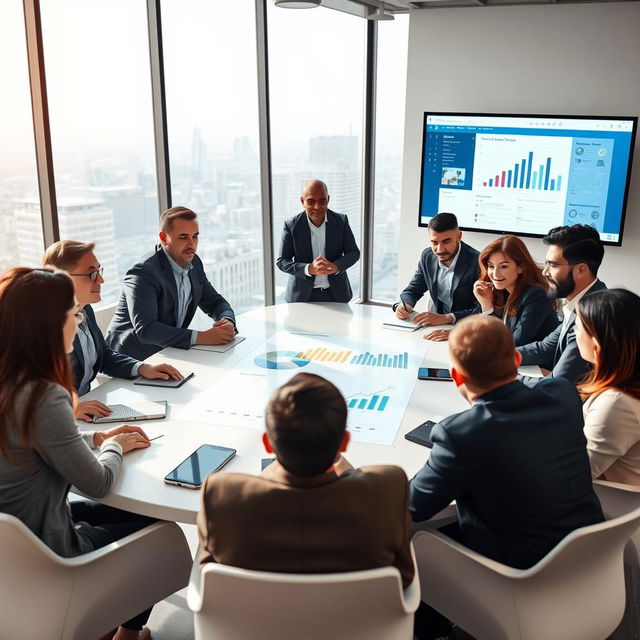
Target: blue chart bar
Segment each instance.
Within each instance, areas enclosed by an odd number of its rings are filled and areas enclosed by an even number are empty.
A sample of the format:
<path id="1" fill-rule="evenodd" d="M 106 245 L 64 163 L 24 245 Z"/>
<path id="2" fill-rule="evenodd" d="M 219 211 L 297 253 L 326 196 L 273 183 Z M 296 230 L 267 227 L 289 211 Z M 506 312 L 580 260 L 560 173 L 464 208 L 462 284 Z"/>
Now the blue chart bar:
<path id="1" fill-rule="evenodd" d="M 512 170 L 508 170 L 507 185 L 507 187 L 511 187 L 512 174 Z"/>
<path id="2" fill-rule="evenodd" d="M 561 188 L 561 176 L 559 175 L 556 182 L 556 188 L 559 192 Z"/>
<path id="3" fill-rule="evenodd" d="M 375 408 L 375 406 L 379 397 L 378 395 L 373 395 L 367 407 L 368 410 L 374 410 Z"/>
<path id="4" fill-rule="evenodd" d="M 358 409 L 365 409 L 367 404 L 367 400 L 368 399 L 364 398 L 359 401 Z"/>
<path id="5" fill-rule="evenodd" d="M 489 179 L 488 184 L 490 185 L 488 186 L 493 186 L 493 179 Z"/>
<path id="6" fill-rule="evenodd" d="M 408 354 L 406 351 L 403 355 L 403 368 L 408 368 Z"/>
<path id="7" fill-rule="evenodd" d="M 516 163 L 514 166 L 514 175 L 513 184 L 514 188 L 517 188 L 518 186 L 518 177 L 519 165 Z"/>
<path id="8" fill-rule="evenodd" d="M 537 173 L 535 172 L 533 172 L 533 177 L 532 181 L 531 188 L 534 189 L 536 188 L 537 180 Z"/>
<path id="9" fill-rule="evenodd" d="M 408 368 L 408 352 L 394 355 L 385 353 L 374 354 L 370 352 L 363 353 L 354 355 L 350 360 L 350 364 L 374 367 L 389 368 Z"/>
<path id="10" fill-rule="evenodd" d="M 546 169 L 544 183 L 544 189 L 548 191 L 549 185 L 550 168 L 551 162 L 551 158 L 547 156 L 546 165 Z"/>
<path id="11" fill-rule="evenodd" d="M 398 357 L 397 355 L 393 357 L 393 365 L 392 363 L 393 368 L 398 368 Z"/>
<path id="12" fill-rule="evenodd" d="M 543 182 L 544 166 L 540 165 L 539 169 L 538 184 L 538 189 L 542 190 L 543 186 Z"/>
<path id="13" fill-rule="evenodd" d="M 356 399 L 351 399 L 348 404 L 348 408 L 355 408 L 358 402 L 358 400 Z"/>
<path id="14" fill-rule="evenodd" d="M 528 156 L 527 173 L 526 184 L 526 188 L 529 189 L 531 185 L 530 184 L 532 166 L 533 158 L 533 152 L 529 152 Z"/>
<path id="15" fill-rule="evenodd" d="M 555 181 L 556 180 L 552 179 L 550 181 L 550 190 L 555 190 Z"/>
<path id="16" fill-rule="evenodd" d="M 383 396 L 379 406 L 378 409 L 378 411 L 382 411 L 385 409 L 389 399 L 389 396 Z"/>
<path id="17" fill-rule="evenodd" d="M 525 173 L 527 165 L 526 159 L 522 159 L 521 163 L 522 169 L 520 180 L 519 188 L 523 188 L 524 184 Z"/>
<path id="18" fill-rule="evenodd" d="M 386 395 L 381 396 L 377 394 L 370 397 L 358 398 L 353 398 L 348 401 L 348 409 L 354 409 L 370 411 L 384 411 L 389 401 L 390 397 Z"/>

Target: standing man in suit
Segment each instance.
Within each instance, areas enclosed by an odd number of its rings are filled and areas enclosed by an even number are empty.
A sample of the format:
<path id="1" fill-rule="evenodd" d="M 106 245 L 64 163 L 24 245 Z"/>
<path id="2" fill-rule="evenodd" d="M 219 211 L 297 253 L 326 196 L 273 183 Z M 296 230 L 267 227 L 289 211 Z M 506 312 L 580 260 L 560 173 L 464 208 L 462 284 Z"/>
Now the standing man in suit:
<path id="1" fill-rule="evenodd" d="M 97 374 L 101 373 L 114 377 L 130 379 L 139 375 L 149 379 L 180 379 L 180 373 L 169 364 L 150 365 L 113 351 L 106 344 L 97 322 L 91 305 L 101 301 L 101 285 L 104 281 L 102 268 L 93 251 L 96 244 L 67 240 L 63 240 L 52 244 L 46 251 L 42 260 L 44 266 L 51 266 L 67 271 L 72 279 L 76 298 L 83 311 L 84 319 L 79 325 L 70 356 L 76 390 L 79 396 L 86 394 Z M 94 416 L 103 417 L 110 414 L 108 406 L 96 400 L 77 403 L 75 414 L 77 418 L 90 422 Z"/>
<path id="2" fill-rule="evenodd" d="M 202 262 L 196 254 L 199 237 L 199 229 L 196 213 L 184 207 L 173 207 L 163 212 L 160 222 L 161 229 L 159 235 L 161 246 L 147 259 L 133 266 L 126 274 L 119 303 L 106 335 L 106 342 L 114 350 L 142 360 L 165 347 L 188 349 L 195 344 L 226 344 L 233 339 L 235 332 L 235 315 L 227 300 L 215 290 L 207 278 Z M 188 327 L 198 307 L 215 320 L 211 328 L 205 331 L 192 331 Z"/>
<path id="3" fill-rule="evenodd" d="M 200 511 L 197 519 L 200 547 L 199 563 L 216 562 L 253 570 L 295 573 L 325 573 L 353 571 L 392 566 L 399 570 L 405 588 L 412 582 L 414 571 L 410 550 L 411 526 L 408 509 L 408 482 L 403 470 L 395 466 L 373 466 L 354 469 L 340 454 L 346 450 L 350 434 L 346 431 L 347 409 L 345 400 L 335 386 L 320 376 L 302 373 L 296 375 L 274 392 L 266 408 L 263 441 L 267 451 L 277 457 L 259 476 L 236 473 L 211 474 L 202 486 Z"/>
<path id="4" fill-rule="evenodd" d="M 433 448 L 426 464 L 410 482 L 410 509 L 415 522 L 429 519 L 455 499 L 459 526 L 443 531 L 471 549 L 492 559 L 518 569 L 529 568 L 541 559 L 574 529 L 603 521 L 602 510 L 593 489 L 584 433 L 581 400 L 571 383 L 561 378 L 545 379 L 533 388 L 526 387 L 516 377 L 521 358 L 515 348 L 512 334 L 503 322 L 493 316 L 475 315 L 461 321 L 450 333 L 449 346 L 453 380 L 471 408 L 441 421 L 431 430 Z M 423 605 L 419 611 L 416 624 L 419 638 L 425 637 L 420 628 L 434 625 Z"/>
<path id="5" fill-rule="evenodd" d="M 419 313 L 412 317 L 413 322 L 420 325 L 436 325 L 451 324 L 473 313 L 476 308 L 476 300 L 473 293 L 473 286 L 479 275 L 479 252 L 463 242 L 457 219 L 454 214 L 443 212 L 433 217 L 429 224 L 428 230 L 431 247 L 424 250 L 419 260 L 415 274 L 410 282 L 400 295 L 400 301 L 392 306 L 399 319 L 408 319 L 415 305 L 428 290 L 431 298 L 431 304 L 428 311 Z M 447 339 L 448 330 L 439 329 L 424 335 L 425 339 L 440 341 Z"/>
<path id="6" fill-rule="evenodd" d="M 552 363 L 550 377 L 563 377 L 576 385 L 588 372 L 591 366 L 581 357 L 575 338 L 575 324 L 577 304 L 588 293 L 606 289 L 606 285 L 596 277 L 604 255 L 604 247 L 597 230 L 588 225 L 577 224 L 572 226 L 562 226 L 551 229 L 542 241 L 548 246 L 543 274 L 551 284 L 548 294 L 555 299 L 565 298 L 566 302 L 562 308 L 563 322 L 543 340 L 531 343 L 518 347 L 524 365 Z M 522 376 L 522 381 L 529 386 L 537 384 L 540 378 Z"/>
<path id="7" fill-rule="evenodd" d="M 285 294 L 285 302 L 349 302 L 353 296 L 346 270 L 358 261 L 360 253 L 346 215 L 331 211 L 328 207 L 330 198 L 326 184 L 319 180 L 311 180 L 305 184 L 300 198 L 304 211 L 285 221 L 279 256 L 276 263 L 280 270 L 290 275 Z"/>

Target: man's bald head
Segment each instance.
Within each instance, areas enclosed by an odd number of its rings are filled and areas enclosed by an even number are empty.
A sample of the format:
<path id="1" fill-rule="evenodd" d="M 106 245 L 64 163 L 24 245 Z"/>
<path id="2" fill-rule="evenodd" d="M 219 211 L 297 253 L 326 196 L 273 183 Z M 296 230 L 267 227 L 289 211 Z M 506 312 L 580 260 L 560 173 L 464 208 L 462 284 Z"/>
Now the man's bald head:
<path id="1" fill-rule="evenodd" d="M 465 379 L 467 383 L 477 388 L 488 389 L 509 381 L 517 375 L 516 355 L 513 335 L 503 322 L 495 317 L 480 314 L 470 316 L 457 323 L 449 335 L 449 351 L 453 366 Z"/>
<path id="2" fill-rule="evenodd" d="M 303 198 L 309 193 L 313 192 L 319 189 L 323 191 L 325 197 L 329 197 L 328 189 L 327 185 L 322 181 L 317 179 L 313 179 L 306 182 L 303 186 L 301 194 Z"/>
<path id="3" fill-rule="evenodd" d="M 319 227 L 324 222 L 328 207 L 329 197 L 327 185 L 322 181 L 313 179 L 307 182 L 304 186 L 300 200 L 309 219 L 315 226 Z"/>

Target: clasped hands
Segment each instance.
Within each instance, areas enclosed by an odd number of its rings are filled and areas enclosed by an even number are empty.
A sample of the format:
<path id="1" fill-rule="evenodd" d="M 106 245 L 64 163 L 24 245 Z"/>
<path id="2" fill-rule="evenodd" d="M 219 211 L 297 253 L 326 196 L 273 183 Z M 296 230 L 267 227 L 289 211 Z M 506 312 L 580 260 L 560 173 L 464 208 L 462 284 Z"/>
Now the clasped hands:
<path id="1" fill-rule="evenodd" d="M 319 255 L 308 266 L 308 271 L 310 275 L 331 275 L 337 273 L 339 270 L 336 264 Z"/>
<path id="2" fill-rule="evenodd" d="M 208 330 L 199 332 L 196 340 L 196 344 L 211 345 L 219 345 L 229 343 L 235 336 L 235 324 L 228 318 L 224 317 L 213 323 L 212 327 Z"/>

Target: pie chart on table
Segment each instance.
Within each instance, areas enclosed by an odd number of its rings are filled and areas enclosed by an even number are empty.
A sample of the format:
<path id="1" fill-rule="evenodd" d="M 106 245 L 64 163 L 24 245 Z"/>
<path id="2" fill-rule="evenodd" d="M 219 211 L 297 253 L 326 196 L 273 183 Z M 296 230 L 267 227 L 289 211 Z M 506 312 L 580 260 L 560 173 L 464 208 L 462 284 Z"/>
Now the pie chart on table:
<path id="1" fill-rule="evenodd" d="M 270 351 L 255 358 L 254 362 L 257 366 L 268 369 L 293 369 L 303 367 L 309 363 L 309 360 L 299 357 L 299 352 L 293 351 Z"/>

